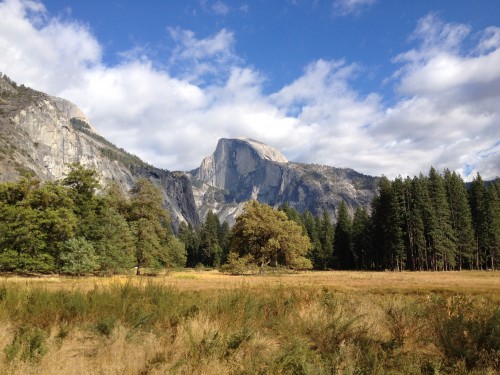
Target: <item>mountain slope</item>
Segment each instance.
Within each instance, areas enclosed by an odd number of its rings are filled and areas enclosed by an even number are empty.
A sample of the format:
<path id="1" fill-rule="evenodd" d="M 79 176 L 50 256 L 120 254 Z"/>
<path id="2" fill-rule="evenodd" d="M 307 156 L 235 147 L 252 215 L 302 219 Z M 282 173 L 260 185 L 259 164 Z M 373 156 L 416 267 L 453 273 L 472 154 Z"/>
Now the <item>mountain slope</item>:
<path id="1" fill-rule="evenodd" d="M 275 148 L 250 139 L 239 138 L 237 139 L 220 139 L 214 153 L 204 159 L 199 168 L 190 172 L 197 207 L 201 219 L 210 211 L 216 212 L 221 220 L 226 220 L 231 223 L 241 211 L 245 202 L 252 199 L 276 207 L 286 202 L 300 211 L 306 209 L 315 214 L 321 214 L 324 210 L 328 211 L 332 218 L 336 218 L 338 204 L 344 199 L 352 213 L 357 206 L 368 208 L 377 188 L 378 178 L 364 175 L 352 170 L 309 164 L 291 163 Z"/>
<path id="2" fill-rule="evenodd" d="M 165 206 L 171 211 L 174 226 L 183 220 L 195 225 L 199 222 L 189 179 L 183 174 L 174 173 L 149 166 L 138 158 L 115 146 L 98 134 L 84 114 L 73 104 L 66 100 L 50 96 L 23 86 L 19 86 L 4 76 L 0 74 L 0 182 L 16 180 L 23 175 L 30 174 L 43 181 L 52 181 L 64 177 L 68 170 L 68 164 L 77 162 L 88 168 L 97 170 L 103 184 L 108 180 L 117 182 L 124 190 L 129 190 L 137 177 L 146 177 L 156 182 L 164 190 Z"/>

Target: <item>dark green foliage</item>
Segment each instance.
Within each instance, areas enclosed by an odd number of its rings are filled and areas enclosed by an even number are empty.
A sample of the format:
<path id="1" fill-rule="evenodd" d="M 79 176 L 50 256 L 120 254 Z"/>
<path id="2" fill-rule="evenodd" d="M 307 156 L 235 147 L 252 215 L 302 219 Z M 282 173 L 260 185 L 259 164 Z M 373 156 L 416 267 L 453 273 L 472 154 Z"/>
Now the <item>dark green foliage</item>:
<path id="1" fill-rule="evenodd" d="M 66 273 L 78 276 L 93 272 L 98 266 L 97 258 L 92 244 L 87 241 L 83 238 L 79 237 L 80 238 L 72 238 L 66 241 L 65 244 L 64 249 L 60 257 L 62 266 L 61 270 Z"/>
<path id="2" fill-rule="evenodd" d="M 370 218 L 367 212 L 362 208 L 358 207 L 355 212 L 353 218 L 351 235 L 352 243 L 352 249 L 357 269 L 369 269 L 373 268 L 371 238 Z"/>
<path id="3" fill-rule="evenodd" d="M 185 266 L 186 259 L 184 246 L 179 242 L 174 240 L 170 230 L 170 219 L 168 211 L 163 206 L 163 196 L 161 190 L 150 181 L 145 179 L 139 179 L 131 193 L 130 207 L 128 216 L 128 220 L 134 237 L 137 272 L 139 274 L 141 268 L 146 267 L 157 268 L 162 267 L 181 266 Z"/>
<path id="4" fill-rule="evenodd" d="M 355 269 L 355 261 L 352 249 L 352 242 L 351 238 L 352 224 L 351 219 L 347 210 L 347 206 L 343 200 L 339 206 L 338 210 L 337 221 L 334 234 L 334 262 L 337 269 Z"/>
<path id="5" fill-rule="evenodd" d="M 451 173 L 449 170 L 445 170 L 444 176 L 447 196 L 450 210 L 450 215 L 451 223 L 456 241 L 456 245 L 457 255 L 456 253 L 457 268 L 462 269 L 463 267 L 472 268 L 474 251 L 474 234 L 472 226 L 472 220 L 470 207 L 468 203 L 468 197 L 464 182 L 460 176 L 455 172 Z"/>
<path id="6" fill-rule="evenodd" d="M 99 185 L 96 173 L 77 164 L 73 164 L 67 177 L 58 183 L 48 182 L 42 185 L 38 181 L 28 178 L 23 179 L 17 183 L 0 184 L 0 271 L 31 272 L 63 272 L 76 275 L 99 272 L 106 274 L 123 272 L 137 264 L 141 267 L 183 267 L 187 261 L 184 245 L 171 232 L 168 212 L 163 208 L 163 194 L 149 181 L 139 180 L 129 201 L 117 185 L 113 184 L 97 195 Z"/>

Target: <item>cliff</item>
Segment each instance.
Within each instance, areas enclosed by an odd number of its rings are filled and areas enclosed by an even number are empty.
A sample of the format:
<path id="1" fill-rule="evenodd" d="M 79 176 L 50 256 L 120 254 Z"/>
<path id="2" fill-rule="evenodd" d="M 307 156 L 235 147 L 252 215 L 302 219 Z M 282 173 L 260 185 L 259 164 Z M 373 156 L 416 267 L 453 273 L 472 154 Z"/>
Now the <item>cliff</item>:
<path id="1" fill-rule="evenodd" d="M 190 172 L 196 204 L 201 218 L 205 217 L 209 210 L 217 213 L 221 221 L 226 220 L 232 224 L 246 201 L 254 199 L 275 207 L 285 203 L 301 211 L 306 209 L 317 215 L 327 210 L 332 217 L 336 219 L 337 207 L 343 199 L 352 213 L 357 206 L 368 208 L 377 188 L 378 178 L 364 175 L 352 170 L 309 164 L 291 163 L 275 148 L 250 139 L 239 138 L 237 139 L 221 139 L 218 144 L 214 153 L 203 160 L 200 167 Z"/>
<path id="2" fill-rule="evenodd" d="M 135 156 L 117 147 L 99 135 L 88 119 L 78 107 L 66 100 L 50 96 L 23 86 L 19 86 L 4 76 L 0 76 L 0 182 L 16 180 L 27 174 L 35 176 L 42 181 L 51 181 L 63 178 L 68 171 L 68 164 L 77 162 L 88 168 L 96 169 L 103 184 L 107 181 L 116 181 L 126 192 L 132 187 L 136 178 L 141 177 L 151 178 L 162 188 L 165 198 L 165 206 L 171 211 L 174 227 L 183 220 L 196 225 L 198 220 L 189 179 L 184 175 L 162 170 L 148 165 Z"/>

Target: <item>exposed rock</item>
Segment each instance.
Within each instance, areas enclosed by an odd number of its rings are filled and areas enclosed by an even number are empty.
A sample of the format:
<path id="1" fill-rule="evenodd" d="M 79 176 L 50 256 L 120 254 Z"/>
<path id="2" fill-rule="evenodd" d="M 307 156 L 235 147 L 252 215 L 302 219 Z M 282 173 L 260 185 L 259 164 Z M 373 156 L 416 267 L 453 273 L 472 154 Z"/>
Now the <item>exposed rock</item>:
<path id="1" fill-rule="evenodd" d="M 181 220 L 195 225 L 199 222 L 189 179 L 185 175 L 162 170 L 148 165 L 135 156 L 119 149 L 98 134 L 82 111 L 72 103 L 66 100 L 49 96 L 23 86 L 19 87 L 5 76 L 0 76 L 0 182 L 16 180 L 26 174 L 31 174 L 43 181 L 51 181 L 63 178 L 69 170 L 69 164 L 77 162 L 88 168 L 96 169 L 103 184 L 109 181 L 116 181 L 126 192 L 132 187 L 137 177 L 149 177 L 163 188 L 165 198 L 165 205 L 171 212 L 174 225 L 178 225 Z"/>
<path id="2" fill-rule="evenodd" d="M 336 210 L 342 199 L 346 202 L 352 213 L 357 205 L 368 209 L 377 187 L 377 178 L 363 175 L 350 169 L 344 169 L 308 164 L 291 163 L 276 149 L 256 141 L 238 138 L 240 139 L 221 139 L 214 153 L 203 160 L 199 168 L 191 172 L 195 199 L 200 218 L 204 218 L 209 211 L 215 211 L 221 220 L 226 220 L 232 224 L 246 201 L 253 199 L 277 207 L 285 203 L 302 211 L 306 209 L 317 215 L 327 210 L 332 217 L 336 219 Z"/>

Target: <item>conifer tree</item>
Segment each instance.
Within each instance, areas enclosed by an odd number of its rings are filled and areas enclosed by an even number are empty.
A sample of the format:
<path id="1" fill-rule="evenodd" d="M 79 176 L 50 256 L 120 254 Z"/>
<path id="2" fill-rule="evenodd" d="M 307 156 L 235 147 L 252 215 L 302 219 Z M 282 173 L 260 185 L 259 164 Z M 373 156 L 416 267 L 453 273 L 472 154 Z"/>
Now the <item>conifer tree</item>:
<path id="1" fill-rule="evenodd" d="M 351 230 L 352 224 L 345 201 L 341 201 L 338 211 L 337 219 L 337 223 L 335 228 L 334 237 L 335 260 L 336 268 L 341 269 L 355 269 L 355 261 L 351 246 Z"/>
<path id="2" fill-rule="evenodd" d="M 488 215 L 487 192 L 484 182 L 479 172 L 472 182 L 469 191 L 469 199 L 471 210 L 472 220 L 475 236 L 475 252 L 474 261 L 476 269 L 484 269 L 487 265 L 487 259 L 488 247 L 487 242 L 488 234 Z"/>
<path id="3" fill-rule="evenodd" d="M 352 247 L 357 269 L 368 269 L 373 268 L 373 264 L 371 263 L 371 259 L 370 218 L 365 209 L 358 206 L 354 214 L 352 225 Z"/>
<path id="4" fill-rule="evenodd" d="M 461 177 L 455 172 L 451 173 L 447 168 L 444 173 L 444 179 L 446 187 L 447 198 L 449 205 L 451 222 L 457 245 L 457 253 L 456 257 L 457 267 L 460 271 L 463 267 L 472 268 L 472 264 L 474 244 L 474 237 L 470 207 L 468 200 L 465 184 Z"/>
<path id="5" fill-rule="evenodd" d="M 456 240 L 451 222 L 450 210 L 446 196 L 446 192 L 443 177 L 432 167 L 429 173 L 428 185 L 430 202 L 431 202 L 432 218 L 429 229 L 430 246 L 432 253 L 432 268 L 435 270 L 449 270 L 455 267 L 456 247 Z"/>

